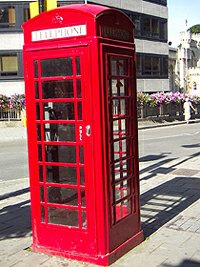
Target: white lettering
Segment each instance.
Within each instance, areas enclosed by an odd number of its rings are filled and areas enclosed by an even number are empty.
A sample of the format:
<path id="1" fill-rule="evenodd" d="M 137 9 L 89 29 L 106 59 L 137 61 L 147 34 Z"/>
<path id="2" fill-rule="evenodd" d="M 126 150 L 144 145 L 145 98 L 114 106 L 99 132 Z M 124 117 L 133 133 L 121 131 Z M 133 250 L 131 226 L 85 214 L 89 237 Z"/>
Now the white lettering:
<path id="1" fill-rule="evenodd" d="M 32 32 L 32 41 L 38 41 L 54 39 L 61 38 L 74 37 L 79 36 L 83 36 L 87 34 L 86 27 L 86 25 L 79 25 L 75 26 L 67 27 L 60 28 L 50 29 L 35 31 Z"/>

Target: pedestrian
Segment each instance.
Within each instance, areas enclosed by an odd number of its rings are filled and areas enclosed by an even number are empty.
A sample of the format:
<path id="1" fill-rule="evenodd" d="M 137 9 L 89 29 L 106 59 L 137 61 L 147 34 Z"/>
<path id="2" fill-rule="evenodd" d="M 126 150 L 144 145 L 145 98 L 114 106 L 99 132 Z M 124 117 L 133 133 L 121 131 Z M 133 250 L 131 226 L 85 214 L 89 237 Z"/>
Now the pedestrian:
<path id="1" fill-rule="evenodd" d="M 195 109 L 192 104 L 189 100 L 188 96 L 187 98 L 186 96 L 185 101 L 183 108 L 184 106 L 184 114 L 186 123 L 189 124 L 189 121 L 191 117 L 191 110 L 192 108 L 195 112 Z"/>

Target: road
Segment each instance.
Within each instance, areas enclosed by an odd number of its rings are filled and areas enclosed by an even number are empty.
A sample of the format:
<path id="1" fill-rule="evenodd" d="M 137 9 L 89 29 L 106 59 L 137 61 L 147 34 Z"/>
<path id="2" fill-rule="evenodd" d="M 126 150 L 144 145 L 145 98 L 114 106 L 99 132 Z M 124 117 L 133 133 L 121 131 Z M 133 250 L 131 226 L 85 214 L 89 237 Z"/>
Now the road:
<path id="1" fill-rule="evenodd" d="M 0 144 L 0 181 L 11 180 L 15 179 L 28 177 L 28 170 L 27 147 L 26 140 L 17 140 L 15 141 L 11 141 L 13 142 L 7 141 L 5 142 Z"/>
<path id="2" fill-rule="evenodd" d="M 180 165 L 185 167 L 181 169 L 182 175 L 190 171 L 187 167 L 187 161 L 191 159 L 200 154 L 200 123 L 192 123 L 188 125 L 184 124 L 175 126 L 161 127 L 152 129 L 140 130 L 139 133 L 140 173 L 140 180 L 148 182 L 150 178 L 160 174 L 167 174 L 177 169 Z M 194 171 L 196 166 L 193 166 Z"/>
<path id="3" fill-rule="evenodd" d="M 184 124 L 174 126 L 154 128 L 152 129 L 139 130 L 139 143 L 140 159 L 143 160 L 153 159 L 165 156 L 166 157 L 185 157 L 199 152 L 200 142 L 200 123 L 192 123 L 188 125 Z"/>
<path id="4" fill-rule="evenodd" d="M 166 163 L 172 163 L 173 165 L 174 160 L 181 159 L 188 157 L 194 157 L 196 153 L 200 153 L 200 123 L 192 123 L 188 125 L 181 125 L 155 128 L 151 129 L 139 130 L 139 143 L 140 165 L 140 169 L 141 173 L 144 172 L 148 165 L 154 166 L 164 167 Z M 27 149 L 26 140 L 20 140 L 22 141 L 17 141 L 1 143 L 0 148 L 0 180 L 7 180 L 28 177 L 27 156 Z"/>

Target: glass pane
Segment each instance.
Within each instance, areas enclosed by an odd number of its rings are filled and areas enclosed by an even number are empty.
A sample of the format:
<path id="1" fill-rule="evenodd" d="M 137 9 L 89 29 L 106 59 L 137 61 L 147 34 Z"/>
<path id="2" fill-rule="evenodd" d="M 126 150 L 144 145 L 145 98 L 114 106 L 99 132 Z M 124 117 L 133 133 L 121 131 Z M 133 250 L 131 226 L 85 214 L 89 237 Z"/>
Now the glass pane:
<path id="1" fill-rule="evenodd" d="M 26 20 L 30 19 L 30 12 L 29 8 L 24 8 L 24 21 L 28 21 Z"/>
<path id="2" fill-rule="evenodd" d="M 111 64 L 111 75 L 119 76 L 120 75 L 128 75 L 128 66 L 127 61 L 128 63 L 127 59 L 112 59 Z"/>
<path id="3" fill-rule="evenodd" d="M 83 164 L 84 162 L 84 150 L 83 146 L 80 146 L 80 163 Z"/>
<path id="4" fill-rule="evenodd" d="M 39 124 L 37 124 L 37 140 L 40 141 L 41 141 L 41 125 Z"/>
<path id="5" fill-rule="evenodd" d="M 51 208 L 48 208 L 48 221 L 49 223 L 62 225 L 78 227 L 79 226 L 78 219 L 78 211 L 76 210 L 61 209 L 53 208 L 49 207 Z"/>
<path id="6" fill-rule="evenodd" d="M 76 75 L 80 75 L 81 74 L 80 65 L 80 56 L 77 56 L 76 59 Z"/>
<path id="7" fill-rule="evenodd" d="M 114 160 L 116 160 L 120 158 L 120 142 L 114 142 L 113 146 L 114 144 Z"/>
<path id="8" fill-rule="evenodd" d="M 47 190 L 47 194 L 48 202 L 51 203 L 63 204 L 67 205 L 78 206 L 78 198 L 77 189 L 69 188 L 64 188 L 48 187 Z"/>
<path id="9" fill-rule="evenodd" d="M 46 174 L 47 182 L 65 184 L 77 184 L 77 177 L 76 168 L 72 167 L 56 166 L 47 166 L 46 169 Z"/>
<path id="10" fill-rule="evenodd" d="M 75 119 L 74 114 L 74 103 L 72 102 L 49 102 L 43 104 L 44 118 L 44 120 L 73 120 Z"/>
<path id="11" fill-rule="evenodd" d="M 72 58 L 70 57 L 66 58 L 59 58 L 42 60 L 41 62 L 42 72 L 42 77 L 46 77 L 63 76 L 72 76 L 73 72 L 72 63 Z"/>
<path id="12" fill-rule="evenodd" d="M 44 222 L 45 222 L 45 209 L 42 205 L 41 207 L 41 221 Z"/>
<path id="13" fill-rule="evenodd" d="M 40 120 L 40 104 L 38 103 L 36 103 L 36 120 Z"/>
<path id="14" fill-rule="evenodd" d="M 74 96 L 73 84 L 73 80 L 69 80 L 65 81 L 47 81 L 42 83 L 42 95 L 43 99 L 56 98 L 73 98 Z"/>
<path id="15" fill-rule="evenodd" d="M 152 36 L 157 37 L 159 37 L 159 20 L 157 19 L 152 19 Z"/>
<path id="16" fill-rule="evenodd" d="M 121 183 L 114 186 L 116 187 L 112 189 L 115 190 L 115 201 L 117 201 L 126 197 L 130 194 L 130 180 L 126 181 L 128 180 L 124 180 L 123 182 L 119 182 Z"/>
<path id="17" fill-rule="evenodd" d="M 40 145 L 38 145 L 38 161 L 42 161 L 42 146 Z"/>
<path id="18" fill-rule="evenodd" d="M 123 96 L 127 95 L 127 91 L 126 93 L 125 90 L 127 87 L 127 80 L 125 79 L 116 79 L 118 80 L 113 80 L 112 83 L 112 92 L 113 96 Z"/>
<path id="19" fill-rule="evenodd" d="M 76 163 L 76 147 L 74 146 L 64 146 L 50 145 L 46 145 L 45 148 L 45 158 L 46 162 L 55 162 L 72 163 Z"/>
<path id="20" fill-rule="evenodd" d="M 16 14 L 15 7 L 9 6 L 5 6 L 1 8 L 0 9 L 0 28 L 9 27 L 15 27 L 16 25 Z"/>
<path id="21" fill-rule="evenodd" d="M 35 98 L 38 99 L 39 99 L 39 87 L 38 82 L 35 82 Z"/>
<path id="22" fill-rule="evenodd" d="M 86 211 L 82 211 L 82 228 L 87 228 L 87 222 Z"/>
<path id="23" fill-rule="evenodd" d="M 43 182 L 44 181 L 43 176 L 43 166 L 39 165 L 39 178 L 40 182 Z"/>
<path id="24" fill-rule="evenodd" d="M 84 172 L 84 168 L 80 168 L 80 183 L 81 185 L 85 185 L 85 181 Z"/>
<path id="25" fill-rule="evenodd" d="M 127 200 L 124 200 L 122 203 L 123 217 L 125 217 L 130 214 L 131 214 L 131 199 Z"/>
<path id="26" fill-rule="evenodd" d="M 42 185 L 40 188 L 40 201 L 43 202 L 44 202 L 44 189 Z"/>
<path id="27" fill-rule="evenodd" d="M 47 141 L 75 141 L 75 125 L 73 124 L 44 124 L 44 134 L 45 132 L 44 140 Z"/>
<path id="28" fill-rule="evenodd" d="M 131 200 L 129 199 L 130 200 L 126 200 L 119 203 L 115 206 L 115 217 L 116 221 L 118 221 L 123 218 L 129 215 L 130 213 L 131 215 Z"/>
<path id="29" fill-rule="evenodd" d="M 38 78 L 38 61 L 34 61 L 34 77 L 37 78 Z"/>
<path id="30" fill-rule="evenodd" d="M 77 80 L 76 82 L 77 86 L 77 98 L 82 98 L 82 93 L 81 84 L 81 80 Z"/>
<path id="31" fill-rule="evenodd" d="M 6 55 L 1 55 L 0 58 L 0 70 L 1 76 L 10 76 L 17 75 L 18 73 L 18 59 L 17 54 L 10 54 Z"/>
<path id="32" fill-rule="evenodd" d="M 78 102 L 78 120 L 82 120 L 82 102 Z"/>
<path id="33" fill-rule="evenodd" d="M 84 207 L 86 206 L 86 201 L 85 194 L 85 190 L 81 190 L 81 206 Z"/>
<path id="34" fill-rule="evenodd" d="M 114 175 L 115 181 L 118 181 L 120 179 L 126 178 L 128 174 L 127 171 L 127 160 L 120 160 L 120 161 L 114 164 Z"/>

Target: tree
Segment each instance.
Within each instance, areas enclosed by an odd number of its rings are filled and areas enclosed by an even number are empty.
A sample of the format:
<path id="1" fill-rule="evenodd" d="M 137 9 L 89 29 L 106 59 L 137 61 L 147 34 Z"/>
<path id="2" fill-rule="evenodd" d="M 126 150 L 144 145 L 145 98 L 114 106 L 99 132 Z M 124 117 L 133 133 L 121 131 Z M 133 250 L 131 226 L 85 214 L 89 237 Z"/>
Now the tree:
<path id="1" fill-rule="evenodd" d="M 189 31 L 193 34 L 200 33 L 200 24 L 197 24 L 193 26 L 188 29 L 188 31 Z"/>

